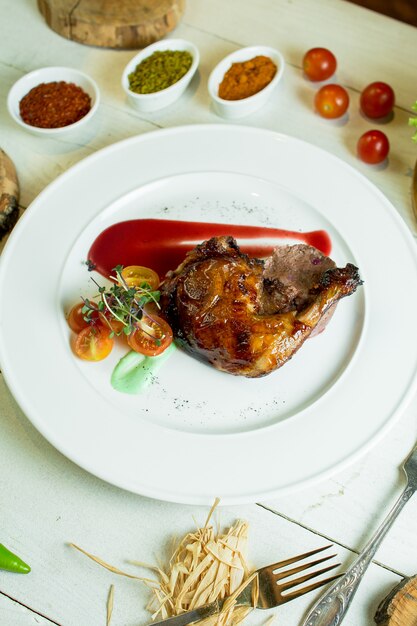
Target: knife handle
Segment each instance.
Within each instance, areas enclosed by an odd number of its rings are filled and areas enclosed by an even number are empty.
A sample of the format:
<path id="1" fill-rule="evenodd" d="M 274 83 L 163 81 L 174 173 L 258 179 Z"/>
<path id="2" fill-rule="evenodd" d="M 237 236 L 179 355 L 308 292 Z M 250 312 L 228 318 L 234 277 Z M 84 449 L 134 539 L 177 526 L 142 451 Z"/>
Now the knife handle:
<path id="1" fill-rule="evenodd" d="M 211 603 L 184 613 L 158 622 L 153 622 L 151 626 L 185 626 L 193 622 L 206 618 L 219 612 L 224 604 L 224 601 L 215 601 Z"/>

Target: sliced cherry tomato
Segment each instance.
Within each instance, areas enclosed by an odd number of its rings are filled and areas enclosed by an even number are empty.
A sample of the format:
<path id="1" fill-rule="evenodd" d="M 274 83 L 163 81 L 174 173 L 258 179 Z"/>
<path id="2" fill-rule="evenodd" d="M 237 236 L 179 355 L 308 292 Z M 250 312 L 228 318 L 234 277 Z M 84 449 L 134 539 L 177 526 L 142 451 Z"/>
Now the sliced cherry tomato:
<path id="1" fill-rule="evenodd" d="M 120 334 L 125 326 L 124 323 L 119 320 L 112 315 L 108 309 L 104 309 L 106 310 L 100 312 L 99 316 L 103 326 L 108 328 L 109 332 L 113 332 L 117 334 Z"/>
<path id="2" fill-rule="evenodd" d="M 111 330 L 99 324 L 82 329 L 78 334 L 73 342 L 73 349 L 75 353 L 79 358 L 90 361 L 99 361 L 107 357 L 110 353 L 114 344 L 113 340 L 109 335 Z"/>
<path id="3" fill-rule="evenodd" d="M 366 163 L 371 164 L 376 164 L 380 163 L 386 159 L 388 155 L 390 146 L 387 136 L 382 132 L 378 130 L 370 130 L 362 135 L 358 140 L 357 149 L 359 158 Z"/>
<path id="4" fill-rule="evenodd" d="M 121 275 L 129 287 L 139 287 L 146 283 L 151 287 L 151 290 L 156 290 L 160 284 L 160 280 L 158 274 L 153 270 L 149 268 L 141 266 L 132 265 L 126 267 L 122 270 Z"/>
<path id="5" fill-rule="evenodd" d="M 332 52 L 325 48 L 318 47 L 308 50 L 304 55 L 302 64 L 305 75 L 312 81 L 322 81 L 328 79 L 335 73 L 337 66 L 336 58 Z"/>
<path id="6" fill-rule="evenodd" d="M 161 310 L 157 303 L 153 301 L 149 301 L 144 307 L 144 313 L 151 317 L 160 316 L 160 310 Z"/>
<path id="7" fill-rule="evenodd" d="M 86 314 L 82 312 L 84 306 L 84 302 L 82 302 L 77 304 L 71 309 L 67 319 L 68 324 L 71 329 L 72 330 L 77 333 L 93 324 L 97 323 L 98 319 L 98 311 L 93 313 L 89 316 L 90 322 L 86 321 Z"/>
<path id="8" fill-rule="evenodd" d="M 136 351 L 147 356 L 156 356 L 160 354 L 172 343 L 173 337 L 172 329 L 167 322 L 158 316 L 149 317 L 145 315 L 139 324 L 137 324 L 135 329 L 127 338 L 128 343 L 131 348 Z"/>
<path id="9" fill-rule="evenodd" d="M 360 107 L 363 113 L 369 118 L 376 119 L 385 117 L 392 112 L 395 102 L 395 95 L 393 89 L 387 84 L 383 82 L 374 82 L 367 86 L 362 92 L 360 98 Z"/>
<path id="10" fill-rule="evenodd" d="M 337 84 L 329 84 L 320 88 L 316 94 L 314 102 L 317 112 L 323 117 L 329 119 L 335 119 L 341 117 L 347 111 L 349 104 L 349 96 L 346 90 L 341 86 Z"/>

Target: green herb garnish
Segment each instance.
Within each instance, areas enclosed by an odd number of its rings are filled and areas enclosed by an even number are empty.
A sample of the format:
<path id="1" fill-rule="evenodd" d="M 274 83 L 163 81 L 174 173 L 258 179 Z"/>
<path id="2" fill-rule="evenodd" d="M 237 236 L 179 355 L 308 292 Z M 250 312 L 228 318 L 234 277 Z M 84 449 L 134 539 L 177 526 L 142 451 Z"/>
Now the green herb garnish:
<path id="1" fill-rule="evenodd" d="M 83 298 L 84 305 L 82 311 L 85 321 L 94 323 L 94 317 L 98 310 L 102 314 L 101 319 L 106 322 L 111 330 L 111 336 L 124 334 L 129 335 L 134 331 L 135 327 L 143 317 L 145 304 L 154 303 L 159 308 L 160 291 L 156 290 L 152 290 L 151 286 L 146 282 L 141 283 L 139 286 L 129 287 L 122 275 L 123 265 L 118 265 L 111 271 L 115 272 L 115 276 L 109 277 L 116 283 L 108 288 L 100 285 L 95 279 L 91 277 L 98 289 L 98 293 L 94 297 L 99 302 L 93 302 L 87 298 Z M 114 331 L 112 324 L 112 320 L 117 320 L 123 325 L 120 331 Z"/>

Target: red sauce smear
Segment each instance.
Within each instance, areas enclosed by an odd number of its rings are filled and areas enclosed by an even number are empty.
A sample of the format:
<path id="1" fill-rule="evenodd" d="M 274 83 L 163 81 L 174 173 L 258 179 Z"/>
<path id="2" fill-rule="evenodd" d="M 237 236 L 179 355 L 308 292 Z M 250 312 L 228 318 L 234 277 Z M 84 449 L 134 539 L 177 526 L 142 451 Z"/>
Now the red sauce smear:
<path id="1" fill-rule="evenodd" d="M 140 265 L 151 268 L 163 279 L 168 270 L 176 269 L 184 259 L 186 253 L 200 243 L 214 236 L 232 235 L 236 239 L 242 251 L 252 257 L 262 258 L 268 256 L 282 240 L 293 239 L 315 247 L 325 255 L 329 255 L 331 248 L 331 239 L 325 230 L 306 232 L 299 232 L 265 227 L 154 219 L 137 219 L 117 223 L 104 230 L 96 239 L 89 250 L 88 259 L 103 276 L 108 277 L 116 265 Z M 267 240 L 263 244 L 260 240 Z"/>

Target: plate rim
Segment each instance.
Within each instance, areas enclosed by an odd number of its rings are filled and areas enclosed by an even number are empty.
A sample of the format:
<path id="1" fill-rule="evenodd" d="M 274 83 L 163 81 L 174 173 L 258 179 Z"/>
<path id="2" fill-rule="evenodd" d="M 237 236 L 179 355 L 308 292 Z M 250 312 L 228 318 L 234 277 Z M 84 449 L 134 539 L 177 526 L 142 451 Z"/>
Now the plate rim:
<path id="1" fill-rule="evenodd" d="M 123 149 L 124 145 L 136 143 L 140 144 L 154 135 L 173 135 L 183 132 L 199 132 L 214 128 L 236 132 L 272 135 L 283 140 L 308 146 L 341 164 L 347 171 L 356 176 L 378 197 L 386 204 L 391 216 L 395 220 L 403 237 L 407 242 L 417 264 L 417 251 L 412 234 L 399 213 L 388 199 L 366 176 L 338 157 L 315 145 L 294 137 L 266 129 L 236 125 L 208 124 L 191 125 L 155 130 L 119 141 L 89 155 L 61 174 L 45 188 L 41 192 L 30 204 L 9 238 L 0 257 L 0 285 L 2 281 L 2 275 L 19 240 L 20 232 L 27 227 L 36 211 L 36 207 L 66 179 L 89 164 L 114 150 Z M 261 488 L 256 494 L 229 497 L 223 498 L 223 504 L 252 502 L 260 498 L 270 498 L 294 492 L 324 479 L 354 462 L 380 441 L 395 423 L 411 399 L 417 387 L 416 368 L 411 377 L 411 383 L 402 396 L 398 398 L 395 408 L 379 433 L 363 443 L 355 452 L 331 467 L 303 480 L 285 487 L 280 487 L 275 491 L 263 492 Z M 8 367 L 0 345 L 0 361 L 3 366 L 3 376 L 12 394 L 26 416 L 43 436 L 62 453 L 77 464 L 96 476 L 119 487 L 145 496 L 189 504 L 207 504 L 207 497 L 192 497 L 180 499 L 170 492 L 155 494 L 154 489 L 147 490 L 145 486 L 139 491 L 124 484 L 91 467 L 86 462 L 82 463 L 55 441 L 50 434 L 45 434 L 46 428 L 42 428 L 40 420 L 31 417 L 30 402 L 21 392 Z M 34 205 L 35 211 L 27 210 Z"/>

